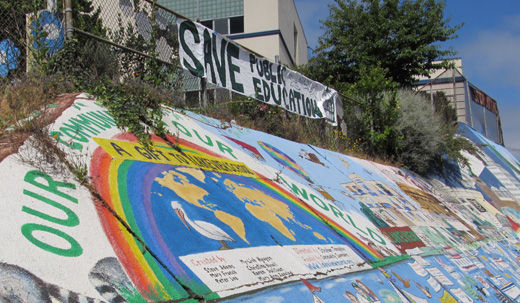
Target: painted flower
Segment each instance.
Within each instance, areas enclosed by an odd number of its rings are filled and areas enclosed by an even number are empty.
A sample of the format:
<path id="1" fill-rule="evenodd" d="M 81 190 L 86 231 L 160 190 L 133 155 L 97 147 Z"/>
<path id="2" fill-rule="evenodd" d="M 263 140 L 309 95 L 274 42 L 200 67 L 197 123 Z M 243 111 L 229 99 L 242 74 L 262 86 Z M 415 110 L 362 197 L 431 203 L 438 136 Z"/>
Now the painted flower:
<path id="1" fill-rule="evenodd" d="M 34 21 L 31 25 L 31 34 L 33 37 L 37 37 L 38 40 L 33 43 L 33 47 L 37 50 L 39 47 L 43 47 L 48 50 L 48 54 L 52 55 L 62 48 L 64 44 L 64 28 L 62 23 L 56 16 L 51 13 L 47 11 L 41 11 L 38 16 L 38 21 Z M 45 36 L 42 37 L 38 37 L 40 32 L 44 32 Z"/>
<path id="2" fill-rule="evenodd" d="M 3 77 L 7 77 L 9 70 L 15 70 L 18 66 L 18 57 L 21 53 L 19 49 L 15 47 L 14 42 L 9 39 L 6 39 L 0 42 L 0 75 Z"/>

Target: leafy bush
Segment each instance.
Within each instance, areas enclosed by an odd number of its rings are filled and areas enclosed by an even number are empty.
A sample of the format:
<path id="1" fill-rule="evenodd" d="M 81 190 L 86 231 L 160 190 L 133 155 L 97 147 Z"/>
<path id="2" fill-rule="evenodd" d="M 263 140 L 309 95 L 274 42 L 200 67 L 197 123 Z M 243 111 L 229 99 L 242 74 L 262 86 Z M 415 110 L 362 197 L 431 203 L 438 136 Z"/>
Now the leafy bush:
<path id="1" fill-rule="evenodd" d="M 398 149 L 398 159 L 405 167 L 421 174 L 442 170 L 446 166 L 448 161 L 453 160 L 467 164 L 467 161 L 460 152 L 465 150 L 472 154 L 476 154 L 476 149 L 470 141 L 456 134 L 456 112 L 444 94 L 438 93 L 431 98 L 427 95 L 401 89 L 397 95 L 401 107 L 400 118 L 396 126 L 397 131 L 401 134 Z"/>
<path id="2" fill-rule="evenodd" d="M 28 131 L 34 131 L 33 126 L 26 118 L 33 117 L 41 114 L 48 106 L 54 102 L 56 97 L 63 93 L 75 91 L 75 87 L 73 83 L 69 81 L 64 77 L 58 74 L 50 76 L 44 76 L 36 72 L 31 72 L 4 86 L 0 94 L 0 136 L 6 135 L 6 131 L 18 130 L 23 132 Z"/>
<path id="3" fill-rule="evenodd" d="M 166 134 L 165 124 L 162 120 L 163 115 L 162 104 L 166 104 L 170 106 L 180 105 L 172 103 L 172 92 L 167 89 L 161 89 L 139 79 L 133 79 L 122 83 L 106 80 L 98 84 L 92 91 L 113 116 L 116 123 L 119 127 L 134 134 L 143 144 L 150 144 L 150 139 L 149 134 L 153 133 L 161 136 Z"/>
<path id="4" fill-rule="evenodd" d="M 71 39 L 66 41 L 64 48 L 55 54 L 44 67 L 44 72 L 49 75 L 56 74 L 62 74 L 73 82 L 79 90 L 87 90 L 97 85 L 100 79 L 106 79 L 117 80 L 119 77 L 119 67 L 117 59 L 113 49 L 106 44 L 93 40 L 81 41 L 77 39 Z"/>
<path id="5" fill-rule="evenodd" d="M 345 120 L 347 127 L 349 137 L 356 138 L 360 143 L 360 150 L 370 156 L 378 156 L 383 159 L 388 160 L 395 154 L 397 142 L 399 140 L 398 133 L 395 128 L 395 124 L 399 116 L 395 91 L 395 85 L 390 79 L 386 78 L 387 70 L 380 67 L 370 68 L 361 68 L 361 79 L 347 89 L 347 94 L 355 97 L 344 101 Z"/>
<path id="6" fill-rule="evenodd" d="M 444 138 L 443 131 L 443 123 L 439 115 L 435 114 L 431 103 L 423 96 L 408 90 L 399 90 L 397 94 L 400 105 L 400 118 L 396 125 L 396 130 L 402 135 L 398 147 L 398 157 L 405 167 L 419 173 L 425 173 L 432 167 L 438 153 L 441 152 Z"/>

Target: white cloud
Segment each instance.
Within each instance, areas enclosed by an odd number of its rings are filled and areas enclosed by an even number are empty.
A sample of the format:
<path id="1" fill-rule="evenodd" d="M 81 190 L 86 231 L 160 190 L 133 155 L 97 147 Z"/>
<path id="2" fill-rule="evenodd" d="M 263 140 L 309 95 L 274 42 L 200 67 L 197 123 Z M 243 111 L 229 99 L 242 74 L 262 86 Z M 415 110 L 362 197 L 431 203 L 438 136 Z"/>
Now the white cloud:
<path id="1" fill-rule="evenodd" d="M 266 297 L 264 302 L 267 303 L 280 303 L 285 301 L 285 299 L 283 297 L 279 296 L 272 296 L 270 297 Z"/>
<path id="2" fill-rule="evenodd" d="M 335 287 L 337 283 L 333 282 L 332 282 L 325 284 L 324 288 L 327 289 L 331 289 Z"/>
<path id="3" fill-rule="evenodd" d="M 520 58 L 519 54 L 520 44 L 520 33 L 516 33 L 512 31 L 498 30 L 487 30 L 479 33 L 476 39 L 461 47 L 460 53 L 464 61 L 464 66 L 465 74 L 475 74 L 486 81 L 493 83 L 500 83 L 504 85 L 518 85 L 520 77 Z"/>
<path id="4" fill-rule="evenodd" d="M 474 75 L 486 81 L 504 86 L 511 85 L 519 85 L 520 75 L 520 57 L 517 52 L 520 48 L 520 14 L 503 16 L 502 23 L 491 29 L 486 29 L 478 32 L 473 40 L 470 40 L 460 47 L 460 53 L 464 61 L 464 66 L 465 74 L 472 76 Z"/>

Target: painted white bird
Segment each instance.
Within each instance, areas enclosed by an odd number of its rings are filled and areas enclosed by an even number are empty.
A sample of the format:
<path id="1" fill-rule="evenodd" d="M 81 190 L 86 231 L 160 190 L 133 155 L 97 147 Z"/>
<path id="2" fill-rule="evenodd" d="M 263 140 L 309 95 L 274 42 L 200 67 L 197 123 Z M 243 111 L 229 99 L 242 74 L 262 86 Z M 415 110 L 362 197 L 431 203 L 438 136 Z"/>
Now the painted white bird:
<path id="1" fill-rule="evenodd" d="M 199 233 L 207 238 L 219 241 L 223 245 L 219 250 L 227 249 L 231 249 L 225 241 L 235 241 L 232 237 L 223 230 L 217 226 L 211 223 L 205 221 L 197 220 L 191 220 L 186 214 L 181 205 L 178 201 L 171 201 L 171 207 L 176 213 L 179 218 L 188 229 L 189 231 L 192 228 Z"/>

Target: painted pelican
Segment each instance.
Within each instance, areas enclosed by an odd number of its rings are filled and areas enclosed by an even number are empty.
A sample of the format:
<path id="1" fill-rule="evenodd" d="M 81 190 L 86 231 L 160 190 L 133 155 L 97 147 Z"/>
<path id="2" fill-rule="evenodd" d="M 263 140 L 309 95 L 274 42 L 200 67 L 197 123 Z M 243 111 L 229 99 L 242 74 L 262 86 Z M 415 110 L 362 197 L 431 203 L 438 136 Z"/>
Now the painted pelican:
<path id="1" fill-rule="evenodd" d="M 202 235 L 208 238 L 219 241 L 222 245 L 220 250 L 231 249 L 225 241 L 236 241 L 223 230 L 217 226 L 211 223 L 205 221 L 197 220 L 192 221 L 186 214 L 181 205 L 178 201 L 171 201 L 171 207 L 176 213 L 179 218 L 188 229 L 189 230 L 193 229 Z"/>

